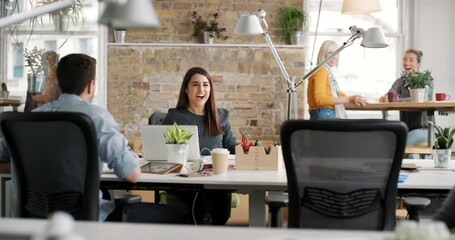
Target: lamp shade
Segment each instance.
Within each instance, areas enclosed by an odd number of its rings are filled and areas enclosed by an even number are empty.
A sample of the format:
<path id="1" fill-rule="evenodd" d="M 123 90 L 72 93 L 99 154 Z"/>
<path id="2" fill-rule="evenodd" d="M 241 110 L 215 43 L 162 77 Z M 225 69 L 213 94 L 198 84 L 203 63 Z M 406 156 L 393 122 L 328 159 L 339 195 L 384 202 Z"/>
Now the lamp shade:
<path id="1" fill-rule="evenodd" d="M 383 48 L 388 46 L 388 44 L 386 41 L 385 36 L 381 29 L 376 27 L 372 28 L 369 28 L 367 31 L 363 32 L 363 39 L 360 45 L 364 47 L 371 48 Z"/>
<path id="2" fill-rule="evenodd" d="M 256 15 L 241 15 L 241 16 L 238 21 L 234 31 L 235 34 L 244 35 L 257 35 L 262 34 L 265 32 L 260 24 L 259 19 Z"/>
<path id="3" fill-rule="evenodd" d="M 99 21 L 101 23 L 117 29 L 138 28 L 156 28 L 160 26 L 159 20 L 151 0 L 129 0 L 124 4 L 117 2 L 107 2 L 107 4 L 103 14 Z"/>
<path id="4" fill-rule="evenodd" d="M 342 13 L 345 14 L 366 14 L 381 11 L 381 7 L 379 1 L 380 0 L 343 0 L 342 9 Z"/>

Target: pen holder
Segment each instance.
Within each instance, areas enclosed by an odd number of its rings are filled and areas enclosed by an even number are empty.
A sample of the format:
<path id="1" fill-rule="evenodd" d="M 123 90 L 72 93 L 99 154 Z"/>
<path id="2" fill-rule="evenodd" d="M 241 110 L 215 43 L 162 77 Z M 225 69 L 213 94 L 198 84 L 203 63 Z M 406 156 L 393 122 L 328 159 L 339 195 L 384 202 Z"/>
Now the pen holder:
<path id="1" fill-rule="evenodd" d="M 281 146 L 272 146 L 269 154 L 266 153 L 263 146 L 254 146 L 250 147 L 248 153 L 244 153 L 243 149 L 239 144 L 236 148 L 236 170 L 254 170 L 275 171 L 279 171 L 284 169 L 284 165 Z"/>

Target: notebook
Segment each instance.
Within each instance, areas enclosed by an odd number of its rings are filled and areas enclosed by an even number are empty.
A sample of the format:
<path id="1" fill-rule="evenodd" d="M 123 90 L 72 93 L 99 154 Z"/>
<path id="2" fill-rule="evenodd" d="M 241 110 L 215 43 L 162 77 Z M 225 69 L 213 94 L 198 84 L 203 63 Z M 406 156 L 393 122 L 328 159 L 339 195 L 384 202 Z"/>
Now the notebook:
<path id="1" fill-rule="evenodd" d="M 141 130 L 143 145 L 144 159 L 148 161 L 167 161 L 168 157 L 168 149 L 165 143 L 164 131 L 168 128 L 172 128 L 172 125 L 145 125 L 141 126 Z M 192 131 L 193 135 L 190 139 L 189 145 L 188 160 L 190 162 L 195 160 L 200 159 L 199 140 L 198 134 L 198 130 L 197 126 L 193 125 L 179 125 L 180 128 Z"/>

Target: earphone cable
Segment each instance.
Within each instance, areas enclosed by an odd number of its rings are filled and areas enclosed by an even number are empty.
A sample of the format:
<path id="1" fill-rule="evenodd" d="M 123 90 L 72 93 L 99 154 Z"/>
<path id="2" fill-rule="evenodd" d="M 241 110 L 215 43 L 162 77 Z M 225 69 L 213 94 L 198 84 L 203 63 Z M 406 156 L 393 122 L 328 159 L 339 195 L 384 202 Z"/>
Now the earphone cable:
<path id="1" fill-rule="evenodd" d="M 197 223 L 194 210 L 195 208 L 196 200 L 198 196 L 198 193 L 200 192 L 197 191 L 194 198 L 191 211 L 192 213 L 192 215 L 195 226 L 197 226 Z"/>

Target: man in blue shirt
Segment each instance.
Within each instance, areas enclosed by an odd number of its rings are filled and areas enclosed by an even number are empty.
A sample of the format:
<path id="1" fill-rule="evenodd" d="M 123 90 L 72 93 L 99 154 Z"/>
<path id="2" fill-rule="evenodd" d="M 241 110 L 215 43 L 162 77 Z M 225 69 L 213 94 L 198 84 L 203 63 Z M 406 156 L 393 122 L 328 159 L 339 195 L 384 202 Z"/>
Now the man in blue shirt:
<path id="1" fill-rule="evenodd" d="M 35 112 L 64 111 L 79 112 L 87 114 L 93 121 L 95 127 L 98 140 L 98 146 L 99 160 L 107 165 L 111 169 L 113 169 L 118 178 L 134 183 L 138 181 L 141 173 L 138 161 L 138 157 L 131 151 L 127 145 L 125 137 L 119 132 L 118 125 L 111 114 L 104 108 L 91 103 L 95 93 L 95 84 L 96 60 L 93 58 L 84 54 L 71 54 L 64 57 L 58 62 L 57 73 L 58 84 L 62 92 L 58 100 L 41 106 L 33 110 Z M 100 209 L 99 220 L 103 222 L 115 207 L 113 202 L 101 199 L 101 191 L 100 193 Z M 0 159 L 10 159 L 9 151 L 4 141 L 0 141 Z M 150 209 L 157 210 L 150 214 L 162 214 L 160 205 Z"/>

